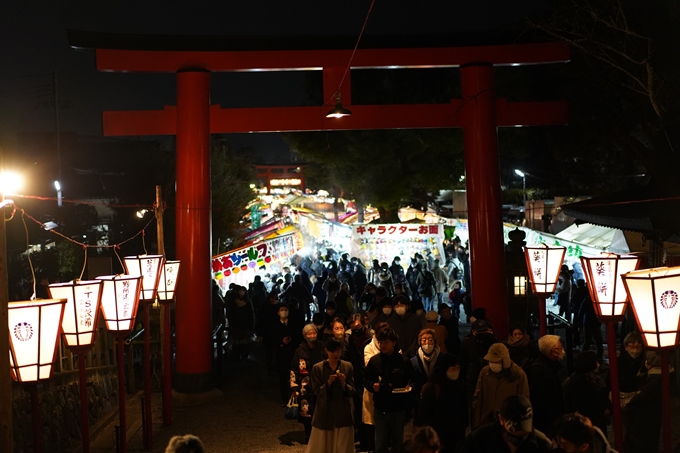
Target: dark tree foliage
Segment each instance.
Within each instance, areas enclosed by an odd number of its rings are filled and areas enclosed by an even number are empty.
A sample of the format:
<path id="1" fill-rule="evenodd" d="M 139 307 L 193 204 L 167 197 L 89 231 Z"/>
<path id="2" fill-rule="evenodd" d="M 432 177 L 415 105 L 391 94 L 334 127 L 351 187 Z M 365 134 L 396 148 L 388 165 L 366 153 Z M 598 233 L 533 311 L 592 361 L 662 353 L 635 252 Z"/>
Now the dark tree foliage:
<path id="1" fill-rule="evenodd" d="M 646 179 L 662 186 L 670 193 L 677 192 L 673 170 L 680 164 L 680 59 L 676 58 L 680 41 L 680 12 L 677 2 L 669 0 L 642 2 L 631 0 L 572 0 L 553 2 L 552 14 L 530 20 L 530 25 L 546 38 L 570 43 L 574 59 L 568 66 L 568 77 L 563 87 L 570 103 L 570 128 L 550 136 L 550 145 L 561 156 L 565 171 L 605 180 L 607 175 L 625 175 L 646 174 Z"/>

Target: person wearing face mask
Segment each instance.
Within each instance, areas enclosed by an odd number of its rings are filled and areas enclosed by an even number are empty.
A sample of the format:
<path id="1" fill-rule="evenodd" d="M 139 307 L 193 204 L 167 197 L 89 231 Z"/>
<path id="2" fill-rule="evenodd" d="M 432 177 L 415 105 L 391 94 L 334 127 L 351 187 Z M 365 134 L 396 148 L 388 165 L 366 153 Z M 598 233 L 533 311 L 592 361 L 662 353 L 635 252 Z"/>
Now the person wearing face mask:
<path id="1" fill-rule="evenodd" d="M 436 342 L 440 349 L 443 353 L 449 352 L 446 343 L 448 339 L 448 332 L 445 326 L 436 323 L 438 322 L 439 316 L 437 312 L 432 310 L 425 314 L 426 324 L 424 328 L 433 330 L 435 333 L 435 338 Z"/>
<path id="2" fill-rule="evenodd" d="M 300 411 L 298 421 L 303 424 L 305 430 L 306 440 L 308 441 L 311 434 L 312 426 L 312 420 L 316 399 L 311 387 L 311 371 L 314 365 L 323 361 L 326 357 L 324 349 L 324 343 L 318 340 L 318 332 L 316 328 L 313 324 L 306 324 L 302 330 L 302 335 L 304 339 L 296 350 L 290 365 L 291 374 L 290 375 L 291 380 L 290 384 L 291 390 L 297 398 L 297 403 L 300 408 L 307 403 L 308 411 Z"/>
<path id="3" fill-rule="evenodd" d="M 356 382 L 363 382 L 364 360 L 364 352 L 367 345 L 371 343 L 372 337 L 366 327 L 366 322 L 362 313 L 353 313 L 348 320 L 348 325 L 349 329 L 346 335 L 345 345 L 346 349 L 345 357 L 342 358 L 352 364 L 355 373 L 354 377 Z M 372 443 L 369 438 L 370 433 L 366 427 L 362 420 L 362 406 L 364 394 L 364 390 L 363 386 L 357 386 L 353 404 L 355 433 L 355 439 L 359 441 L 360 451 L 368 451 Z"/>
<path id="4" fill-rule="evenodd" d="M 423 304 L 421 300 L 418 300 L 410 302 L 408 311 L 416 315 L 420 323 L 421 329 L 424 328 L 427 323 L 425 316 L 426 312 L 425 312 Z"/>
<path id="5" fill-rule="evenodd" d="M 295 324 L 295 322 L 289 319 L 289 312 L 288 307 L 284 304 L 280 304 L 278 307 L 279 320 L 272 325 L 272 339 L 274 346 L 274 367 L 279 376 L 280 392 L 283 404 L 284 405 L 288 402 L 289 398 L 290 378 L 290 365 L 294 354 L 298 346 L 302 340 L 302 326 Z"/>
<path id="6" fill-rule="evenodd" d="M 537 345 L 529 336 L 526 332 L 524 325 L 520 323 L 517 323 L 511 326 L 508 338 L 504 343 L 508 348 L 511 360 L 522 368 L 525 372 L 530 369 L 531 363 L 537 358 L 539 353 Z"/>
<path id="7" fill-rule="evenodd" d="M 518 365 L 511 361 L 507 347 L 501 343 L 494 343 L 489 349 L 484 358 L 488 363 L 480 372 L 473 396 L 470 425 L 473 430 L 483 425 L 494 421 L 494 415 L 501 407 L 505 399 L 512 395 L 520 395 L 529 398 L 529 386 L 526 374 Z"/>
<path id="8" fill-rule="evenodd" d="M 415 416 L 415 420 L 422 425 L 432 426 L 440 437 L 441 447 L 440 453 L 453 453 L 465 437 L 465 433 L 469 422 L 467 399 L 464 380 L 460 376 L 460 365 L 456 356 L 449 354 L 441 353 L 433 372 L 422 389 L 420 400 Z"/>
<path id="9" fill-rule="evenodd" d="M 558 417 L 565 413 L 562 383 L 559 374 L 562 360 L 565 354 L 560 337 L 556 335 L 545 335 L 538 340 L 539 356 L 532 364 L 528 375 L 531 399 L 535 415 L 535 427 L 547 435 L 552 436 L 553 424 Z"/>
<path id="10" fill-rule="evenodd" d="M 383 322 L 387 322 L 388 319 L 394 315 L 392 298 L 387 297 L 387 298 L 382 299 L 380 304 L 378 304 L 380 312 L 371 320 L 371 326 L 377 331 L 375 328 L 379 324 Z"/>
<path id="11" fill-rule="evenodd" d="M 612 407 L 609 397 L 609 391 L 606 384 L 598 374 L 599 366 L 597 354 L 593 351 L 583 351 L 576 358 L 574 366 L 575 371 L 564 384 L 565 412 L 577 412 L 589 418 L 594 425 L 606 433 Z"/>
<path id="12" fill-rule="evenodd" d="M 468 401 L 471 402 L 481 369 L 487 364 L 484 359 L 491 345 L 500 342 L 493 336 L 493 328 L 490 322 L 484 319 L 480 319 L 472 323 L 471 329 L 471 333 L 464 338 L 462 343 L 460 357 L 459 355 L 463 375 L 467 385 L 468 393 Z"/>
<path id="13" fill-rule="evenodd" d="M 404 296 L 398 296 L 393 299 L 394 307 L 394 314 L 387 319 L 388 324 L 398 334 L 398 345 L 400 350 L 404 351 L 404 355 L 409 358 L 414 356 L 419 346 L 417 342 L 418 336 L 423 324 L 418 316 L 413 313 L 408 313 L 409 302 L 408 298 Z"/>
<path id="14" fill-rule="evenodd" d="M 229 348 L 234 357 L 238 359 L 247 359 L 252 345 L 253 330 L 255 323 L 254 309 L 247 292 L 246 288 L 242 286 L 237 286 L 228 294 L 227 301 L 227 317 L 229 328 Z"/>
<path id="15" fill-rule="evenodd" d="M 592 424 L 589 418 L 579 413 L 572 413 L 561 416 L 557 421 L 555 425 L 555 434 L 552 453 L 617 453 L 611 447 L 605 434 L 597 427 Z M 643 451 L 650 452 L 659 450 L 647 445 Z"/>
<path id="16" fill-rule="evenodd" d="M 659 451 L 659 440 L 661 432 L 662 418 L 662 394 L 661 371 L 661 358 L 655 351 L 648 351 L 645 355 L 645 367 L 647 371 L 647 376 L 639 391 L 622 410 L 622 416 L 626 430 L 623 450 L 627 453 L 642 453 Z M 675 379 L 675 369 L 670 366 L 671 382 Z"/>
<path id="17" fill-rule="evenodd" d="M 479 452 L 508 453 L 547 453 L 552 451 L 552 445 L 548 437 L 536 428 L 537 415 L 532 409 L 532 404 L 526 397 L 519 395 L 511 395 L 504 400 L 494 422 L 485 425 L 471 432 L 465 440 L 458 453 L 475 453 Z"/>

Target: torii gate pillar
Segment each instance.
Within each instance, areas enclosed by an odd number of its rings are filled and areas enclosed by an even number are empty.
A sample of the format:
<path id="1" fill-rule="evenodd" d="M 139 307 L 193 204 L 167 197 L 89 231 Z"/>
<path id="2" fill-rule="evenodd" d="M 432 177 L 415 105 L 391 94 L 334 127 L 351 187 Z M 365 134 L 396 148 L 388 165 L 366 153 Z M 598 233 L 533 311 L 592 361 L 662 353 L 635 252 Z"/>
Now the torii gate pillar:
<path id="1" fill-rule="evenodd" d="M 472 300 L 475 308 L 481 307 L 486 309 L 487 317 L 499 334 L 503 335 L 507 331 L 508 317 L 502 216 L 501 210 L 500 176 L 497 137 L 497 122 L 496 101 L 493 80 L 493 65 L 489 63 L 475 63 L 460 67 L 462 97 L 464 113 L 464 140 L 466 175 L 466 187 L 470 249 L 470 271 L 472 282 Z"/>
<path id="2" fill-rule="evenodd" d="M 182 393 L 209 391 L 213 386 L 212 377 L 211 298 L 211 190 L 210 153 L 210 72 L 202 69 L 188 69 L 177 71 L 176 189 L 176 233 L 177 257 L 182 263 L 182 279 L 190 284 L 178 285 L 176 312 L 176 335 L 175 389 Z"/>

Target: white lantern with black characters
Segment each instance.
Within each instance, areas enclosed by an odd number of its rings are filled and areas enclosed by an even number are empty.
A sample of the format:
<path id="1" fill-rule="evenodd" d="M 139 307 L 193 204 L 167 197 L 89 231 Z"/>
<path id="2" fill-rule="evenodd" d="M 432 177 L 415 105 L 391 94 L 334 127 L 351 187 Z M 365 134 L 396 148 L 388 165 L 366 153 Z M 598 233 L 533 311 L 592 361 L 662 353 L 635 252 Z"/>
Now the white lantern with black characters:
<path id="1" fill-rule="evenodd" d="M 619 255 L 611 253 L 605 253 L 598 257 L 582 257 L 581 261 L 588 288 L 598 316 L 604 319 L 622 319 L 627 305 L 628 296 L 623 285 L 621 275 L 636 270 L 640 261 L 638 257 L 630 255 Z"/>
<path id="2" fill-rule="evenodd" d="M 55 359 L 57 342 L 64 311 L 65 299 L 41 299 L 39 300 L 8 302 L 8 322 L 10 341 L 10 368 L 12 377 L 15 381 L 24 382 L 33 382 L 46 380 L 51 377 Z"/>
<path id="3" fill-rule="evenodd" d="M 679 300 L 680 288 L 680 267 L 661 267 L 630 272 L 622 276 L 641 333 L 646 346 L 657 349 L 674 348 L 678 343 L 680 327 L 680 304 Z"/>
<path id="4" fill-rule="evenodd" d="M 179 273 L 180 265 L 179 259 L 174 261 L 166 261 L 164 264 L 161 278 L 158 287 L 158 297 L 161 303 L 168 303 L 173 300 Z"/>
<path id="5" fill-rule="evenodd" d="M 48 286 L 48 290 L 52 298 L 62 298 L 66 300 L 62 325 L 62 336 L 67 347 L 74 350 L 79 349 L 87 350 L 91 348 L 95 340 L 95 333 L 97 329 L 102 289 L 102 281 L 98 280 L 86 281 L 76 281 L 64 283 L 56 283 Z"/>
<path id="6" fill-rule="evenodd" d="M 133 329 L 139 303 L 140 295 L 142 286 L 141 282 L 142 276 L 120 275 L 112 275 L 96 277 L 103 282 L 101 302 L 102 314 L 108 330 L 114 332 L 127 332 Z"/>
<path id="7" fill-rule="evenodd" d="M 162 255 L 140 255 L 138 256 L 128 256 L 123 258 L 124 264 L 128 275 L 142 277 L 142 288 L 140 300 L 147 302 L 152 302 L 155 300 L 159 283 L 163 269 L 163 265 L 166 258 Z"/>
<path id="8" fill-rule="evenodd" d="M 566 247 L 551 247 L 545 244 L 531 246 L 525 246 L 525 256 L 529 273 L 529 278 L 532 285 L 532 291 L 537 294 L 550 294 L 554 293 L 566 251 Z"/>

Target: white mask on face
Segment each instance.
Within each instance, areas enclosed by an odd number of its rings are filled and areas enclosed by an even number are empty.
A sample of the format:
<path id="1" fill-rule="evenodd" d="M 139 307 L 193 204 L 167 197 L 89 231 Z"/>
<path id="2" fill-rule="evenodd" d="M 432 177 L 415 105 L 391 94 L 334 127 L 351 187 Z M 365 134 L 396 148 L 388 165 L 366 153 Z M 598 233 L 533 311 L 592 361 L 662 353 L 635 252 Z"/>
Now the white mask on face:
<path id="1" fill-rule="evenodd" d="M 392 308 L 390 307 L 384 307 L 382 310 L 385 315 L 390 315 L 392 312 Z"/>
<path id="2" fill-rule="evenodd" d="M 459 370 L 457 371 L 447 371 L 446 375 L 448 379 L 454 381 L 458 379 L 459 377 L 460 372 Z"/>
<path id="3" fill-rule="evenodd" d="M 406 312 L 406 307 L 396 307 L 395 310 L 396 313 L 401 316 L 405 314 Z"/>
<path id="4" fill-rule="evenodd" d="M 421 347 L 424 353 L 427 355 L 431 354 L 434 349 L 434 345 L 432 344 L 424 344 L 426 345 L 422 345 Z"/>
<path id="5" fill-rule="evenodd" d="M 489 363 L 489 367 L 492 372 L 497 373 L 501 372 L 503 369 L 502 363 Z"/>

